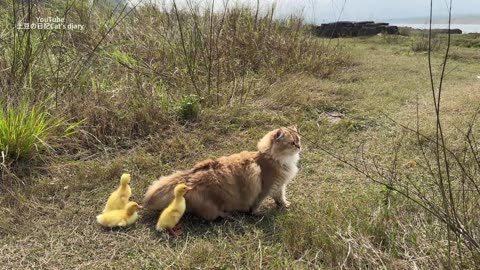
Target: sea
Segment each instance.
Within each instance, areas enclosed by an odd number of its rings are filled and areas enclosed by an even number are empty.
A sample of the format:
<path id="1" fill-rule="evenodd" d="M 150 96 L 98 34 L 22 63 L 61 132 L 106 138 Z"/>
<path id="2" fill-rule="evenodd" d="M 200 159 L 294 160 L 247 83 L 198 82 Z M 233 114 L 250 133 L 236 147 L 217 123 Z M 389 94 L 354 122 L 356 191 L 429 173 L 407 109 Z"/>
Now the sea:
<path id="1" fill-rule="evenodd" d="M 462 33 L 480 33 L 480 24 L 451 24 L 450 28 L 453 29 L 458 29 L 462 30 Z M 390 24 L 402 27 L 409 27 L 419 29 L 429 29 L 429 24 L 421 24 L 395 23 Z M 432 24 L 432 29 L 448 29 L 448 24 Z"/>

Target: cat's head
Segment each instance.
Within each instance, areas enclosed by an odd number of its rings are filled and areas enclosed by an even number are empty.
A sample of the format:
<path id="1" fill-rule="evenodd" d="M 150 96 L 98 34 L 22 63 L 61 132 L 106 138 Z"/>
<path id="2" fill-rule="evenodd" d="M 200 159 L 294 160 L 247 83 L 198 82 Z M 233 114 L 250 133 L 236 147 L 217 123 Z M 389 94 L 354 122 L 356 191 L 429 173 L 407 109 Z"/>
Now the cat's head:
<path id="1" fill-rule="evenodd" d="M 272 131 L 267 134 L 258 142 L 257 146 L 259 151 L 263 153 L 268 153 L 274 158 L 278 157 L 278 158 L 295 155 L 299 153 L 301 149 L 301 139 L 298 133 L 296 126 L 290 126 L 288 127 L 282 127 L 278 129 Z"/>

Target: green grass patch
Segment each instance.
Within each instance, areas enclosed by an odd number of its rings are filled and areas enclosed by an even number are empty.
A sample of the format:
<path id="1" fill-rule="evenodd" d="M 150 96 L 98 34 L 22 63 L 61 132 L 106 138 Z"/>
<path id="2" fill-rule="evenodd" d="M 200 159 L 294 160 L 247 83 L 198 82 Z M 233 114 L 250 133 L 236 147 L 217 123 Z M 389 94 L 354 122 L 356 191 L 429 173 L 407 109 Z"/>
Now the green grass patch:
<path id="1" fill-rule="evenodd" d="M 6 106 L 0 106 L 6 108 L 0 110 L 0 149 L 7 158 L 12 160 L 25 159 L 30 157 L 36 153 L 41 153 L 42 151 L 51 147 L 49 143 L 69 136 L 75 133 L 75 129 L 81 122 L 70 125 L 62 118 L 57 118 L 47 113 L 45 108 L 41 106 L 30 106 L 28 101 L 24 100 L 17 106 L 10 104 Z"/>

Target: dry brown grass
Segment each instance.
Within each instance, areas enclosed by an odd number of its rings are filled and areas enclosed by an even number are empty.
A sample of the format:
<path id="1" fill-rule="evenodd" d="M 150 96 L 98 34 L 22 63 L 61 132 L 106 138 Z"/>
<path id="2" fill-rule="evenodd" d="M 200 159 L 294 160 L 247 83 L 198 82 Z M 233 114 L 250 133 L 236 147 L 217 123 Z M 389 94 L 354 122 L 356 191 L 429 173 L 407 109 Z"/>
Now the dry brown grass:
<path id="1" fill-rule="evenodd" d="M 81 141 L 93 142 L 87 147 L 94 147 L 99 141 L 109 147 L 128 144 L 130 140 L 154 135 L 178 117 L 176 107 L 182 106 L 182 96 L 196 94 L 203 108 L 250 103 L 256 94 L 267 91 L 270 85 L 284 81 L 287 75 L 304 72 L 319 77 L 329 77 L 341 68 L 350 64 L 349 55 L 339 48 L 327 46 L 325 42 L 312 36 L 300 18 L 289 18 L 281 21 L 272 19 L 272 11 L 256 18 L 252 9 L 241 7 L 230 8 L 221 13 L 202 11 L 195 8 L 179 10 L 146 5 L 139 7 L 132 13 L 119 7 L 112 13 L 99 2 L 91 6 L 86 2 L 69 3 L 46 5 L 39 3 L 30 16 L 52 16 L 60 11 L 68 10 L 65 16 L 68 21 L 84 25 L 86 31 L 27 31 L 15 29 L 8 24 L 2 40 L 1 66 L 13 68 L 1 68 L 0 92 L 6 97 L 2 104 L 14 103 L 22 97 L 27 97 L 33 102 L 47 100 L 51 114 L 66 115 L 74 121 L 85 119 Z M 11 10 L 15 10 L 17 18 L 26 17 L 27 3 L 18 3 L 1 13 L 8 18 L 14 19 Z M 179 119 L 187 121 L 195 119 Z"/>

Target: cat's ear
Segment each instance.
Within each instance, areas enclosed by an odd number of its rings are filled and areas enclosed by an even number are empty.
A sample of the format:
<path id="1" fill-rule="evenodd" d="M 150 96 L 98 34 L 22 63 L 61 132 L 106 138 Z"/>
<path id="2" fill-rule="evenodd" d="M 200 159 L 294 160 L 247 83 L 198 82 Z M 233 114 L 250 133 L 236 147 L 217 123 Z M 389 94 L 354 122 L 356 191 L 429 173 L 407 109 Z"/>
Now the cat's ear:
<path id="1" fill-rule="evenodd" d="M 278 141 L 283 138 L 285 134 L 284 131 L 283 132 L 280 128 L 275 134 L 274 137 L 275 141 Z"/>
<path id="2" fill-rule="evenodd" d="M 293 132 L 298 132 L 297 125 L 293 125 L 286 128 L 288 128 L 289 129 L 295 131 Z"/>

